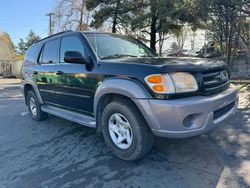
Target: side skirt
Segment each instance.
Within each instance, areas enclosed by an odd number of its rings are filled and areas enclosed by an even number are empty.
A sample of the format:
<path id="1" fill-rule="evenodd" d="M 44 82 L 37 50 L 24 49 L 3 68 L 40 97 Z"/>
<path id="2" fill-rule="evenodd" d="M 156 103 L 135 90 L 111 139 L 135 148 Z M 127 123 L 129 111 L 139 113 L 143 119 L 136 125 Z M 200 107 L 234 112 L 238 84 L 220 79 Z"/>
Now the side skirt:
<path id="1" fill-rule="evenodd" d="M 59 117 L 75 122 L 85 126 L 95 128 L 96 126 L 95 118 L 75 112 L 70 111 L 60 108 L 48 105 L 42 105 L 41 108 L 42 111 Z"/>

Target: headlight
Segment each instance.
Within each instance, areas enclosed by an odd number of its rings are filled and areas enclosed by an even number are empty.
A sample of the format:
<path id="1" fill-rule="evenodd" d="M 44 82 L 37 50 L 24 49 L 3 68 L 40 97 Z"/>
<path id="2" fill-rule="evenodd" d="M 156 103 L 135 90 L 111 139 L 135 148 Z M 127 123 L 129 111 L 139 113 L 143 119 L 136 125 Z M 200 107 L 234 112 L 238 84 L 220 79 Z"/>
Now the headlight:
<path id="1" fill-rule="evenodd" d="M 179 72 L 171 74 L 172 80 L 173 78 L 174 86 L 175 84 L 176 93 L 180 93 L 196 91 L 198 90 L 198 86 L 196 81 L 194 77 L 191 74 L 182 72 Z"/>
<path id="2" fill-rule="evenodd" d="M 161 75 L 163 74 L 155 74 L 145 77 L 145 81 L 148 85 L 154 92 L 163 94 L 180 93 L 196 91 L 198 90 L 198 86 L 196 81 L 194 77 L 189 73 L 179 72 L 175 73 Z"/>

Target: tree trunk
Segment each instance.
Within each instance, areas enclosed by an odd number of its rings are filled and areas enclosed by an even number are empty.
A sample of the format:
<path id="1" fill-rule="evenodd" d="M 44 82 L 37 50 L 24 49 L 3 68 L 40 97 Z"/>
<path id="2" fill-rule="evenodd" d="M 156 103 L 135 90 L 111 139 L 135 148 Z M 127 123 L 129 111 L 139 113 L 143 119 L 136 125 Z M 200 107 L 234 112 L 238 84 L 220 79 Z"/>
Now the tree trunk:
<path id="1" fill-rule="evenodd" d="M 192 31 L 191 40 L 191 49 L 194 50 L 195 48 L 195 41 L 196 35 L 195 31 Z"/>
<path id="2" fill-rule="evenodd" d="M 162 56 L 162 52 L 163 44 L 164 33 L 159 31 L 159 55 Z"/>
<path id="3" fill-rule="evenodd" d="M 117 2 L 114 14 L 113 21 L 112 29 L 112 33 L 116 33 L 116 29 L 117 21 L 118 12 L 119 8 L 120 0 L 117 0 Z"/>
<path id="4" fill-rule="evenodd" d="M 154 0 L 152 0 L 151 3 L 151 25 L 150 30 L 151 28 L 150 37 L 150 47 L 155 53 L 156 51 L 156 35 L 157 31 L 156 24 L 157 22 L 156 7 L 157 2 Z"/>
<path id="5" fill-rule="evenodd" d="M 232 43 L 233 35 L 234 33 L 232 24 L 230 24 L 229 32 L 228 39 L 227 54 L 227 60 L 228 66 L 230 64 L 232 52 Z"/>
<path id="6" fill-rule="evenodd" d="M 80 15 L 79 24 L 78 29 L 79 31 L 84 30 L 83 25 L 84 25 L 83 22 L 84 6 L 86 6 L 84 4 L 84 0 L 82 0 L 81 4 Z"/>

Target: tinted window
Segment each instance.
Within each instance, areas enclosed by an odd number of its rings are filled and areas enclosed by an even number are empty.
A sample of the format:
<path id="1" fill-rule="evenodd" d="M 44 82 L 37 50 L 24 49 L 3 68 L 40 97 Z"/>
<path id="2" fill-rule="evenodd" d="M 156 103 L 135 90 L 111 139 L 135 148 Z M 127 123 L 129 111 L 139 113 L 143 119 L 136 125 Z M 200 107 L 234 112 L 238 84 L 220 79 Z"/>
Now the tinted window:
<path id="1" fill-rule="evenodd" d="M 60 62 L 64 62 L 64 55 L 66 51 L 76 51 L 80 52 L 83 56 L 84 58 L 84 48 L 79 38 L 75 36 L 68 36 L 70 37 L 66 37 L 62 38 L 61 45 L 60 58 Z"/>
<path id="2" fill-rule="evenodd" d="M 41 45 L 37 44 L 33 45 L 27 50 L 25 57 L 25 63 L 37 63 L 37 58 L 38 60 L 39 53 L 41 49 Z"/>
<path id="3" fill-rule="evenodd" d="M 42 63 L 56 63 L 58 62 L 59 52 L 59 41 L 60 43 L 59 39 L 55 39 L 57 40 L 50 41 L 46 43 L 45 44 L 44 49 L 43 47 L 43 52 Z"/>

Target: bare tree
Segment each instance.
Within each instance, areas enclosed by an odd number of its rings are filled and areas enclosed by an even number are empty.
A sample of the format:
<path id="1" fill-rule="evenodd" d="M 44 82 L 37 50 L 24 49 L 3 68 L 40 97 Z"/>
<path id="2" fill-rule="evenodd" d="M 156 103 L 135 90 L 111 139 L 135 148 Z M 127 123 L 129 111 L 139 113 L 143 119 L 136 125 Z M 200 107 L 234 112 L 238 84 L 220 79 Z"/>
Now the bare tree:
<path id="1" fill-rule="evenodd" d="M 197 33 L 196 35 L 196 30 L 192 29 L 192 31 L 190 37 L 191 49 L 194 50 L 195 48 L 195 40 Z"/>
<path id="2" fill-rule="evenodd" d="M 79 30 L 84 30 L 88 29 L 91 16 L 89 11 L 87 11 L 86 6 L 85 0 L 58 0 L 57 5 L 56 3 L 55 15 L 57 19 L 55 19 L 56 24 L 57 28 L 58 31 L 69 30 L 69 29 L 76 30 L 81 31 Z"/>
<path id="3" fill-rule="evenodd" d="M 180 28 L 172 30 L 172 33 L 176 40 L 177 45 L 179 50 L 182 50 L 184 46 L 185 42 L 187 38 L 187 33 L 188 35 L 187 27 L 185 26 L 183 26 Z"/>
<path id="4" fill-rule="evenodd" d="M 11 73 L 11 63 L 12 58 L 11 51 L 8 46 L 8 45 L 5 41 L 1 40 L 0 41 L 0 75 L 7 76 L 9 76 Z"/>
<path id="5" fill-rule="evenodd" d="M 213 39 L 219 43 L 221 50 L 227 58 L 227 62 L 230 63 L 233 50 L 234 50 L 240 40 L 244 41 L 243 33 L 250 33 L 245 31 L 245 30 L 249 31 L 249 26 L 243 23 L 249 23 L 249 20 L 247 22 L 247 17 L 249 18 L 250 14 L 250 6 L 249 1 L 245 0 L 213 0 L 212 3 L 210 13 L 210 22 L 207 29 L 211 31 Z M 249 42 L 245 41 L 245 46 L 248 46 Z M 249 52 L 249 47 L 248 50 Z"/>

